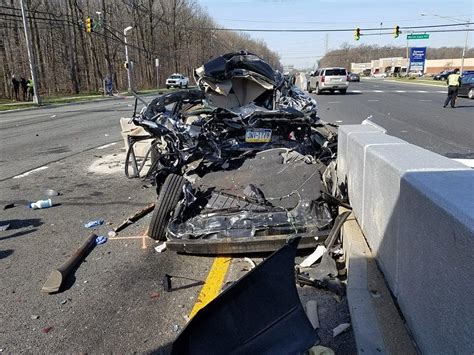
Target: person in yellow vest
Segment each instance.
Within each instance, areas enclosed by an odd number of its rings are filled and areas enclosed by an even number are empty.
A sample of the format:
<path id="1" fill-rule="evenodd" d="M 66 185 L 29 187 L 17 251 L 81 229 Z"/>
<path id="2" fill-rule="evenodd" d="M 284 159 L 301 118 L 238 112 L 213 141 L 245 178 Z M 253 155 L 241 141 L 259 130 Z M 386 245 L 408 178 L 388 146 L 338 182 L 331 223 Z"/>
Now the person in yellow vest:
<path id="1" fill-rule="evenodd" d="M 455 68 L 453 73 L 448 76 L 447 81 L 448 89 L 448 93 L 447 97 L 443 106 L 444 108 L 447 107 L 448 103 L 451 102 L 451 107 L 453 108 L 455 107 L 455 103 L 458 92 L 459 87 L 461 84 L 461 77 L 459 74 L 459 69 Z"/>

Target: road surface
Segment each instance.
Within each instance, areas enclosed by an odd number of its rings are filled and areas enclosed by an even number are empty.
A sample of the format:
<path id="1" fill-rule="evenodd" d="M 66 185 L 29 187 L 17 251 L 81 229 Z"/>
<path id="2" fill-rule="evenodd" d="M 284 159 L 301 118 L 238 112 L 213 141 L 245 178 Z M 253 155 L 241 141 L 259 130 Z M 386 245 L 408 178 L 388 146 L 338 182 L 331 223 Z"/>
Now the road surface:
<path id="1" fill-rule="evenodd" d="M 442 107 L 448 90 L 443 87 L 420 85 L 409 83 L 395 83 L 380 79 L 371 79 L 360 82 L 350 83 L 349 89 L 346 95 L 332 94 L 313 95 L 318 102 L 320 108 L 319 115 L 323 120 L 340 124 L 359 124 L 370 115 L 371 120 L 387 129 L 387 134 L 393 135 L 419 146 L 448 157 L 462 159 L 474 159 L 474 100 L 458 97 L 456 109 Z"/>

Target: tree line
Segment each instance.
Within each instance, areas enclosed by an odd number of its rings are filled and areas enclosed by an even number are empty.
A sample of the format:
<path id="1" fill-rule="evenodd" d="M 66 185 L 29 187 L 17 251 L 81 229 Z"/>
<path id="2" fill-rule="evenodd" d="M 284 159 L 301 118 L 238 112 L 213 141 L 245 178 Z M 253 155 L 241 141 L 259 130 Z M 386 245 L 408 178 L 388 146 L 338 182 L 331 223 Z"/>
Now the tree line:
<path id="1" fill-rule="evenodd" d="M 223 53 L 244 49 L 259 55 L 275 68 L 281 68 L 278 55 L 269 49 L 263 41 L 255 40 L 246 34 L 226 31 L 219 27 L 204 9 L 193 0 L 25 0 L 33 50 L 36 59 L 39 89 L 41 93 L 49 95 L 64 93 L 98 92 L 102 88 L 104 78 L 108 75 L 113 79 L 114 89 L 123 90 L 127 88 L 127 77 L 124 65 L 125 61 L 123 28 L 130 26 L 134 27 L 127 33 L 129 60 L 133 61 L 132 80 L 133 87 L 141 89 L 157 87 L 155 60 L 159 59 L 159 79 L 161 87 L 170 73 L 179 72 L 191 77 L 193 70 L 209 60 Z M 0 97 L 11 97 L 11 76 L 30 78 L 30 72 L 19 1 L 15 0 L 0 0 L 0 59 L 3 64 L 0 68 Z M 86 20 L 89 16 L 93 20 L 92 33 L 86 32 Z"/>
<path id="2" fill-rule="evenodd" d="M 381 58 L 400 57 L 406 57 L 406 47 L 367 45 L 363 44 L 358 46 L 350 45 L 345 43 L 338 49 L 330 51 L 320 59 L 319 64 L 320 67 L 329 67 L 334 66 L 343 67 L 350 69 L 352 62 L 362 63 Z M 436 48 L 428 47 L 426 53 L 427 59 L 446 59 L 461 58 L 463 47 L 444 47 Z M 471 48 L 466 51 L 466 57 L 474 57 L 474 48 Z"/>

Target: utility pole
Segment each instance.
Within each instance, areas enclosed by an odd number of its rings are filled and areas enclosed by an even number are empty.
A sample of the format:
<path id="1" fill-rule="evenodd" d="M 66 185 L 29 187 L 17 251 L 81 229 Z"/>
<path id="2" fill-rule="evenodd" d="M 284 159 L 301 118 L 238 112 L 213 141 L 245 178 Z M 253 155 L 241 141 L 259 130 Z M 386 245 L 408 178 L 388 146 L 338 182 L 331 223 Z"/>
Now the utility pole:
<path id="1" fill-rule="evenodd" d="M 465 54 L 468 43 L 469 28 L 469 24 L 465 26 L 467 26 L 465 38 L 465 42 L 462 53 L 461 66 L 460 73 L 462 76 L 464 68 L 464 64 Z M 469 18 L 468 23 L 470 22 L 470 19 Z"/>
<path id="2" fill-rule="evenodd" d="M 132 26 L 127 26 L 123 31 L 124 36 L 125 52 L 125 57 L 127 65 L 127 72 L 128 88 L 128 92 L 130 92 L 132 91 L 131 80 L 131 64 L 129 61 L 128 51 L 127 40 L 127 32 L 133 28 Z"/>
<path id="3" fill-rule="evenodd" d="M 33 103 L 40 105 L 41 103 L 41 99 L 38 90 L 38 85 L 36 71 L 36 66 L 34 54 L 32 48 L 31 42 L 31 38 L 28 27 L 27 22 L 25 10 L 24 0 L 20 0 L 25 36 L 29 61 L 30 70 L 33 83 L 33 91 L 34 89 L 33 98 Z"/>
<path id="4" fill-rule="evenodd" d="M 159 58 L 155 58 L 156 75 L 157 83 L 157 89 L 159 89 Z"/>

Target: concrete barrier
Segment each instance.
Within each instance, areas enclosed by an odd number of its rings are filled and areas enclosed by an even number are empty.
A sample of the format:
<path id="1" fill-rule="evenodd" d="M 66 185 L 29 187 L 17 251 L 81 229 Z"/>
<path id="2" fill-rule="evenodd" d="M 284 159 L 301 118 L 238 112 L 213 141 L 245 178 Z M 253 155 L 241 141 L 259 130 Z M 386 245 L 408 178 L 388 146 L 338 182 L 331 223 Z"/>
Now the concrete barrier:
<path id="1" fill-rule="evenodd" d="M 349 197 L 356 217 L 392 292 L 396 298 L 409 327 L 421 351 L 427 353 L 474 353 L 474 303 L 473 299 L 474 287 L 469 279 L 474 251 L 474 171 L 459 163 L 385 134 L 379 129 L 365 125 L 348 125 L 339 127 L 338 160 L 338 181 L 347 181 Z"/>

